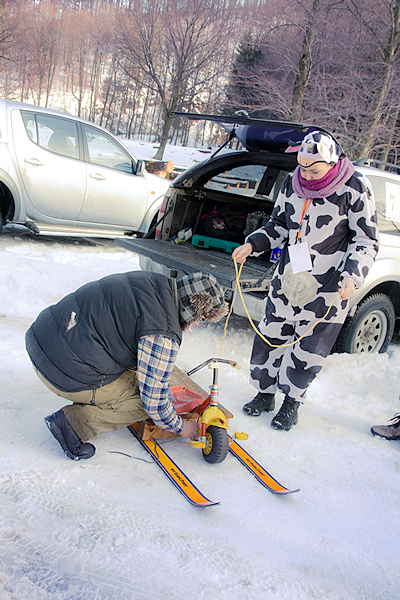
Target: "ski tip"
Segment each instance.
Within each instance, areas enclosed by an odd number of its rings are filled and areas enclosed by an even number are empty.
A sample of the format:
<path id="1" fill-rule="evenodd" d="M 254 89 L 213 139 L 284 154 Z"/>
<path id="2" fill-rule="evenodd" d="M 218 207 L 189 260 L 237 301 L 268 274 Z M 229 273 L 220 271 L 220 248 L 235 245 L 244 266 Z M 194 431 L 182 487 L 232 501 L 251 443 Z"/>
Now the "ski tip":
<path id="1" fill-rule="evenodd" d="M 209 501 L 205 502 L 191 502 L 192 505 L 200 508 L 212 506 L 217 506 L 221 504 L 220 501 L 212 502 L 214 501 Z M 189 501 L 190 503 L 190 500 Z"/>
<path id="2" fill-rule="evenodd" d="M 277 495 L 281 495 L 283 496 L 295 493 L 296 493 L 301 491 L 300 487 L 299 489 L 292 490 L 288 489 L 280 490 L 274 490 L 271 488 L 269 488 L 271 492 Z"/>
<path id="3" fill-rule="evenodd" d="M 234 438 L 229 437 L 229 450 L 255 477 L 264 487 L 274 494 L 282 496 L 298 492 L 301 490 L 299 489 L 292 490 L 285 487 L 281 484 L 264 469 L 241 445 L 236 442 Z"/>

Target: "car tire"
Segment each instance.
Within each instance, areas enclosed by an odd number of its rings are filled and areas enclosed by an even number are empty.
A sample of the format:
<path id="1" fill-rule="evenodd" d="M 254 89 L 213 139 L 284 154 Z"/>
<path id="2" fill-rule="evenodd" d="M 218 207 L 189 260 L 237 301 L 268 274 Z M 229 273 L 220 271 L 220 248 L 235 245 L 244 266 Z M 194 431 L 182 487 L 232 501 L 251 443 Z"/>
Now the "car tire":
<path id="1" fill-rule="evenodd" d="M 348 316 L 345 321 L 341 329 L 332 351 L 339 353 L 374 353 L 372 352 L 382 353 L 386 351 L 391 341 L 393 335 L 396 315 L 393 304 L 389 297 L 384 294 L 374 294 L 367 297 L 360 302 L 355 313 L 352 317 Z"/>

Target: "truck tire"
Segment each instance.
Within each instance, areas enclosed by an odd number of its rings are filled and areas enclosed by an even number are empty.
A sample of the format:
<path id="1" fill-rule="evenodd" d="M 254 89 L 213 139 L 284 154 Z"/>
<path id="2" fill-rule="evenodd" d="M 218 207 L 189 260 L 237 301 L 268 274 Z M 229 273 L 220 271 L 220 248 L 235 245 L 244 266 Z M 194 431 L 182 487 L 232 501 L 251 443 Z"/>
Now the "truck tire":
<path id="1" fill-rule="evenodd" d="M 375 352 L 382 353 L 386 351 L 391 341 L 393 334 L 395 322 L 395 312 L 392 301 L 387 295 L 378 293 L 367 297 L 360 302 L 353 317 L 348 316 L 343 325 L 333 348 L 333 352 L 344 353 L 371 353 Z"/>

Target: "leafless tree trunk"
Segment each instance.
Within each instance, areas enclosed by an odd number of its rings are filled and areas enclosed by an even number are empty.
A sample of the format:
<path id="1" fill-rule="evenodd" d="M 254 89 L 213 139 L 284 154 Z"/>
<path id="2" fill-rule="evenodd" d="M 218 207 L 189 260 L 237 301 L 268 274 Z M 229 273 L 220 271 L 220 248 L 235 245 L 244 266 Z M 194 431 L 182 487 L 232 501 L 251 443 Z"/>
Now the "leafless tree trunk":
<path id="1" fill-rule="evenodd" d="M 321 0 L 313 0 L 310 10 L 307 10 L 307 21 L 304 26 L 303 33 L 302 47 L 298 63 L 298 69 L 294 83 L 291 109 L 293 120 L 297 121 L 301 120 L 304 98 L 311 73 L 313 48 L 316 42 L 318 33 L 317 29 L 319 13 L 321 6 Z"/>

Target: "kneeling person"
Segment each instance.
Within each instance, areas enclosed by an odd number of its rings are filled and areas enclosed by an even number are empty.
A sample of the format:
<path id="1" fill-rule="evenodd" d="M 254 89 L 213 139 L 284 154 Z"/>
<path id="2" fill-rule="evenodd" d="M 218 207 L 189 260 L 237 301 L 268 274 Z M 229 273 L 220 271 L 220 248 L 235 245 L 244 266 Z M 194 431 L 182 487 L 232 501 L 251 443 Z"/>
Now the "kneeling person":
<path id="1" fill-rule="evenodd" d="M 87 441 L 96 439 L 100 433 L 121 429 L 135 422 L 150 418 L 161 428 L 191 439 L 197 438 L 198 423 L 181 420 L 169 398 L 169 381 L 184 330 L 202 320 L 216 322 L 229 312 L 222 288 L 213 276 L 205 273 L 196 273 L 174 280 L 159 274 L 136 271 L 112 275 L 87 284 L 41 312 L 26 334 L 26 348 L 38 377 L 51 391 L 72 403 L 45 418 L 46 424 L 69 458 L 76 460 L 90 458 L 95 452 L 95 447 Z"/>

